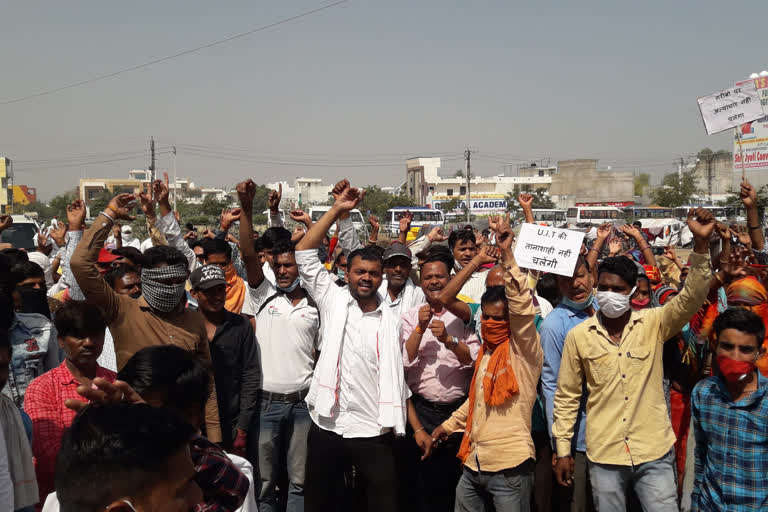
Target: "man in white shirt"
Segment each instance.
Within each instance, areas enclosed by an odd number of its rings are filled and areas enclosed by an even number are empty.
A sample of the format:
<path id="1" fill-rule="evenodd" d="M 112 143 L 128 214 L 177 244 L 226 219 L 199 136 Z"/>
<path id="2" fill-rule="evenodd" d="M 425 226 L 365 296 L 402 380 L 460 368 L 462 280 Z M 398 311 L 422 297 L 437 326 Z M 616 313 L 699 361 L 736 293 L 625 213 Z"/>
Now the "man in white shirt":
<path id="1" fill-rule="evenodd" d="M 258 444 L 251 443 L 251 457 L 258 462 L 260 488 L 257 494 L 260 511 L 271 512 L 279 510 L 277 484 L 286 472 L 288 483 L 287 511 L 299 511 L 304 509 L 304 488 L 307 451 L 307 440 L 311 423 L 305 398 L 309 389 L 319 345 L 320 316 L 316 304 L 301 286 L 293 242 L 289 239 L 277 240 L 271 247 L 269 262 L 274 278 L 272 282 L 264 276 L 261 260 L 252 243 L 242 243 L 242 254 L 246 269 L 262 366 L 263 377 L 258 418 Z M 255 184 L 249 180 L 238 184 L 237 191 L 241 203 L 240 216 L 240 240 L 253 240 L 252 214 Z M 258 448 L 258 456 L 252 452 Z"/>
<path id="2" fill-rule="evenodd" d="M 325 512 L 336 508 L 344 496 L 343 473 L 354 466 L 364 483 L 368 510 L 372 512 L 397 510 L 398 496 L 394 449 L 395 435 L 404 436 L 409 391 L 405 383 L 401 350 L 397 328 L 397 320 L 378 291 L 382 281 L 383 263 L 378 251 L 372 247 L 353 251 L 348 258 L 348 287 L 338 287 L 317 257 L 317 250 L 325 234 L 341 214 L 355 208 L 364 196 L 364 191 L 346 186 L 329 211 L 315 223 L 297 245 L 296 259 L 303 285 L 320 307 L 322 340 L 321 351 L 313 376 L 307 400 L 313 424 L 309 432 L 305 510 Z"/>

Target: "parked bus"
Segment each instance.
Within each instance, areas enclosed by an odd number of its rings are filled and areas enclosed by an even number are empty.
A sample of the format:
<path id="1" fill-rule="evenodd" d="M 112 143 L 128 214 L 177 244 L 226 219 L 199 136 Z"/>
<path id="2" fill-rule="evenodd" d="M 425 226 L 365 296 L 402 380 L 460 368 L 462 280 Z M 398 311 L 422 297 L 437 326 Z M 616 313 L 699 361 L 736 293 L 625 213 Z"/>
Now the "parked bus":
<path id="1" fill-rule="evenodd" d="M 599 225 L 604 223 L 624 221 L 624 213 L 618 208 L 614 206 L 575 206 L 568 209 L 566 215 L 567 223 L 568 227 L 576 227 L 581 224 L 588 224 Z"/>
<path id="2" fill-rule="evenodd" d="M 675 218 L 675 209 L 671 208 L 656 206 L 632 206 L 624 208 L 624 212 L 628 218 L 637 219 L 654 219 Z"/>
<path id="3" fill-rule="evenodd" d="M 726 222 L 730 220 L 737 221 L 738 219 L 738 209 L 733 207 L 725 207 L 706 205 L 702 205 L 701 207 L 710 211 L 713 215 L 716 221 L 721 222 Z M 684 205 L 675 209 L 675 218 L 682 220 L 686 220 L 689 209 L 694 208 L 694 209 L 699 207 L 699 205 Z"/>
<path id="4" fill-rule="evenodd" d="M 555 227 L 561 227 L 565 225 L 567 221 L 566 218 L 566 210 L 550 209 L 533 209 L 532 211 L 535 223 L 537 224 Z M 518 217 L 523 217 L 523 212 L 521 208 L 517 210 Z"/>
<path id="5" fill-rule="evenodd" d="M 409 212 L 413 215 L 410 231 L 417 233 L 423 225 L 442 226 L 445 224 L 445 217 L 443 211 L 424 207 L 398 207 L 387 210 L 387 219 L 382 219 L 382 224 L 386 222 L 387 230 L 390 236 L 397 236 L 399 233 L 399 222 L 400 218 L 404 213 Z"/>

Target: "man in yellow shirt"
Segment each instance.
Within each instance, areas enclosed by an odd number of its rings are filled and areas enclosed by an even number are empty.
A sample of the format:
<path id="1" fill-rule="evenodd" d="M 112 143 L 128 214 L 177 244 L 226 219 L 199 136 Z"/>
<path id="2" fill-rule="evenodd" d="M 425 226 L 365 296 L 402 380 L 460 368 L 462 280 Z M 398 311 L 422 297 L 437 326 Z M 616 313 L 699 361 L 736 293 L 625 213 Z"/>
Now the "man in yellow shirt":
<path id="1" fill-rule="evenodd" d="M 561 485 L 571 485 L 573 464 L 571 445 L 584 382 L 589 393 L 586 409 L 586 450 L 595 505 L 600 512 L 626 510 L 626 490 L 633 487 L 645 510 L 677 512 L 677 490 L 674 475 L 674 436 L 664 396 L 662 356 L 664 342 L 682 329 L 705 301 L 712 276 L 708 253 L 709 243 L 715 224 L 711 213 L 700 208 L 689 212 L 687 223 L 695 239 L 690 274 L 681 293 L 663 307 L 636 311 L 630 309 L 630 298 L 636 287 L 638 270 L 635 263 L 624 257 L 608 258 L 599 265 L 597 293 L 599 313 L 570 330 L 565 340 L 554 403 L 553 433 L 557 449 L 556 478 Z"/>

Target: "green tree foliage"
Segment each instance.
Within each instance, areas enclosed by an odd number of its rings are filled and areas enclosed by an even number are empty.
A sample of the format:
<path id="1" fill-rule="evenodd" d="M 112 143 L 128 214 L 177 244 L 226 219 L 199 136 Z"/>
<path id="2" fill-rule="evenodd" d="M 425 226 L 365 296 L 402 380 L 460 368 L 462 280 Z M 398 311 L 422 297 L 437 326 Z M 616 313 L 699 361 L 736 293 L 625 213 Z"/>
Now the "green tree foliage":
<path id="1" fill-rule="evenodd" d="M 385 218 L 387 210 L 396 207 L 408 207 L 417 206 L 417 203 L 407 196 L 403 195 L 394 195 L 381 190 L 378 186 L 365 187 L 366 194 L 362 202 L 358 207 L 362 213 L 367 215 L 369 212 L 375 215 L 381 220 Z"/>
<path id="2" fill-rule="evenodd" d="M 655 189 L 652 196 L 655 204 L 666 207 L 675 207 L 692 203 L 694 198 L 699 192 L 697 185 L 697 179 L 693 171 L 687 171 L 682 173 L 682 178 L 676 172 L 667 174 L 664 178 L 661 186 Z"/>
<path id="3" fill-rule="evenodd" d="M 458 169 L 455 174 L 455 177 L 459 178 L 463 178 L 465 177 L 464 172 L 462 169 Z"/>
<path id="4" fill-rule="evenodd" d="M 441 202 L 438 206 L 439 209 L 446 213 L 452 212 L 458 209 L 460 203 L 460 199 L 458 197 L 454 197 L 447 201 Z"/>
<path id="5" fill-rule="evenodd" d="M 532 208 L 539 209 L 553 209 L 557 207 L 551 199 L 545 187 L 536 188 L 536 190 L 531 192 L 529 186 L 523 185 L 521 190 L 516 184 L 514 192 L 508 192 L 505 198 L 507 201 L 507 211 L 514 211 L 520 208 L 518 200 L 518 195 L 522 192 L 527 192 L 533 194 L 533 199 Z"/>
<path id="6" fill-rule="evenodd" d="M 642 196 L 647 188 L 650 186 L 650 175 L 646 173 L 640 173 L 634 177 L 634 196 Z"/>

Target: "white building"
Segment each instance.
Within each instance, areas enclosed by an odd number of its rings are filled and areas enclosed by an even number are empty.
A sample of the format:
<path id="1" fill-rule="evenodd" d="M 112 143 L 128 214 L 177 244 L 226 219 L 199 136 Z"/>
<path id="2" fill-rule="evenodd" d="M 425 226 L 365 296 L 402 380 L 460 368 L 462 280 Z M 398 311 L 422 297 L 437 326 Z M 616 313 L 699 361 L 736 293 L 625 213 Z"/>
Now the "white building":
<path id="1" fill-rule="evenodd" d="M 299 206 L 304 207 L 308 205 L 321 204 L 328 201 L 333 185 L 327 185 L 322 183 L 322 179 L 318 178 L 309 178 L 297 177 L 292 185 L 286 181 L 275 182 L 266 184 L 267 188 L 277 190 L 279 185 L 282 184 L 282 198 L 281 202 L 285 207 L 292 206 Z"/>
<path id="2" fill-rule="evenodd" d="M 420 204 L 426 206 L 437 207 L 442 203 L 456 198 L 460 199 L 459 208 L 463 208 L 466 200 L 466 179 L 459 177 L 441 177 L 438 173 L 441 163 L 439 158 L 429 158 L 417 157 L 406 160 L 406 174 L 405 193 Z M 506 210 L 507 206 L 506 197 L 508 193 L 514 193 L 517 187 L 527 186 L 534 190 L 538 188 L 549 188 L 552 182 L 552 173 L 542 173 L 542 175 L 513 177 L 504 175 L 492 176 L 472 176 L 470 183 L 470 209 L 477 213 L 492 213 Z"/>

